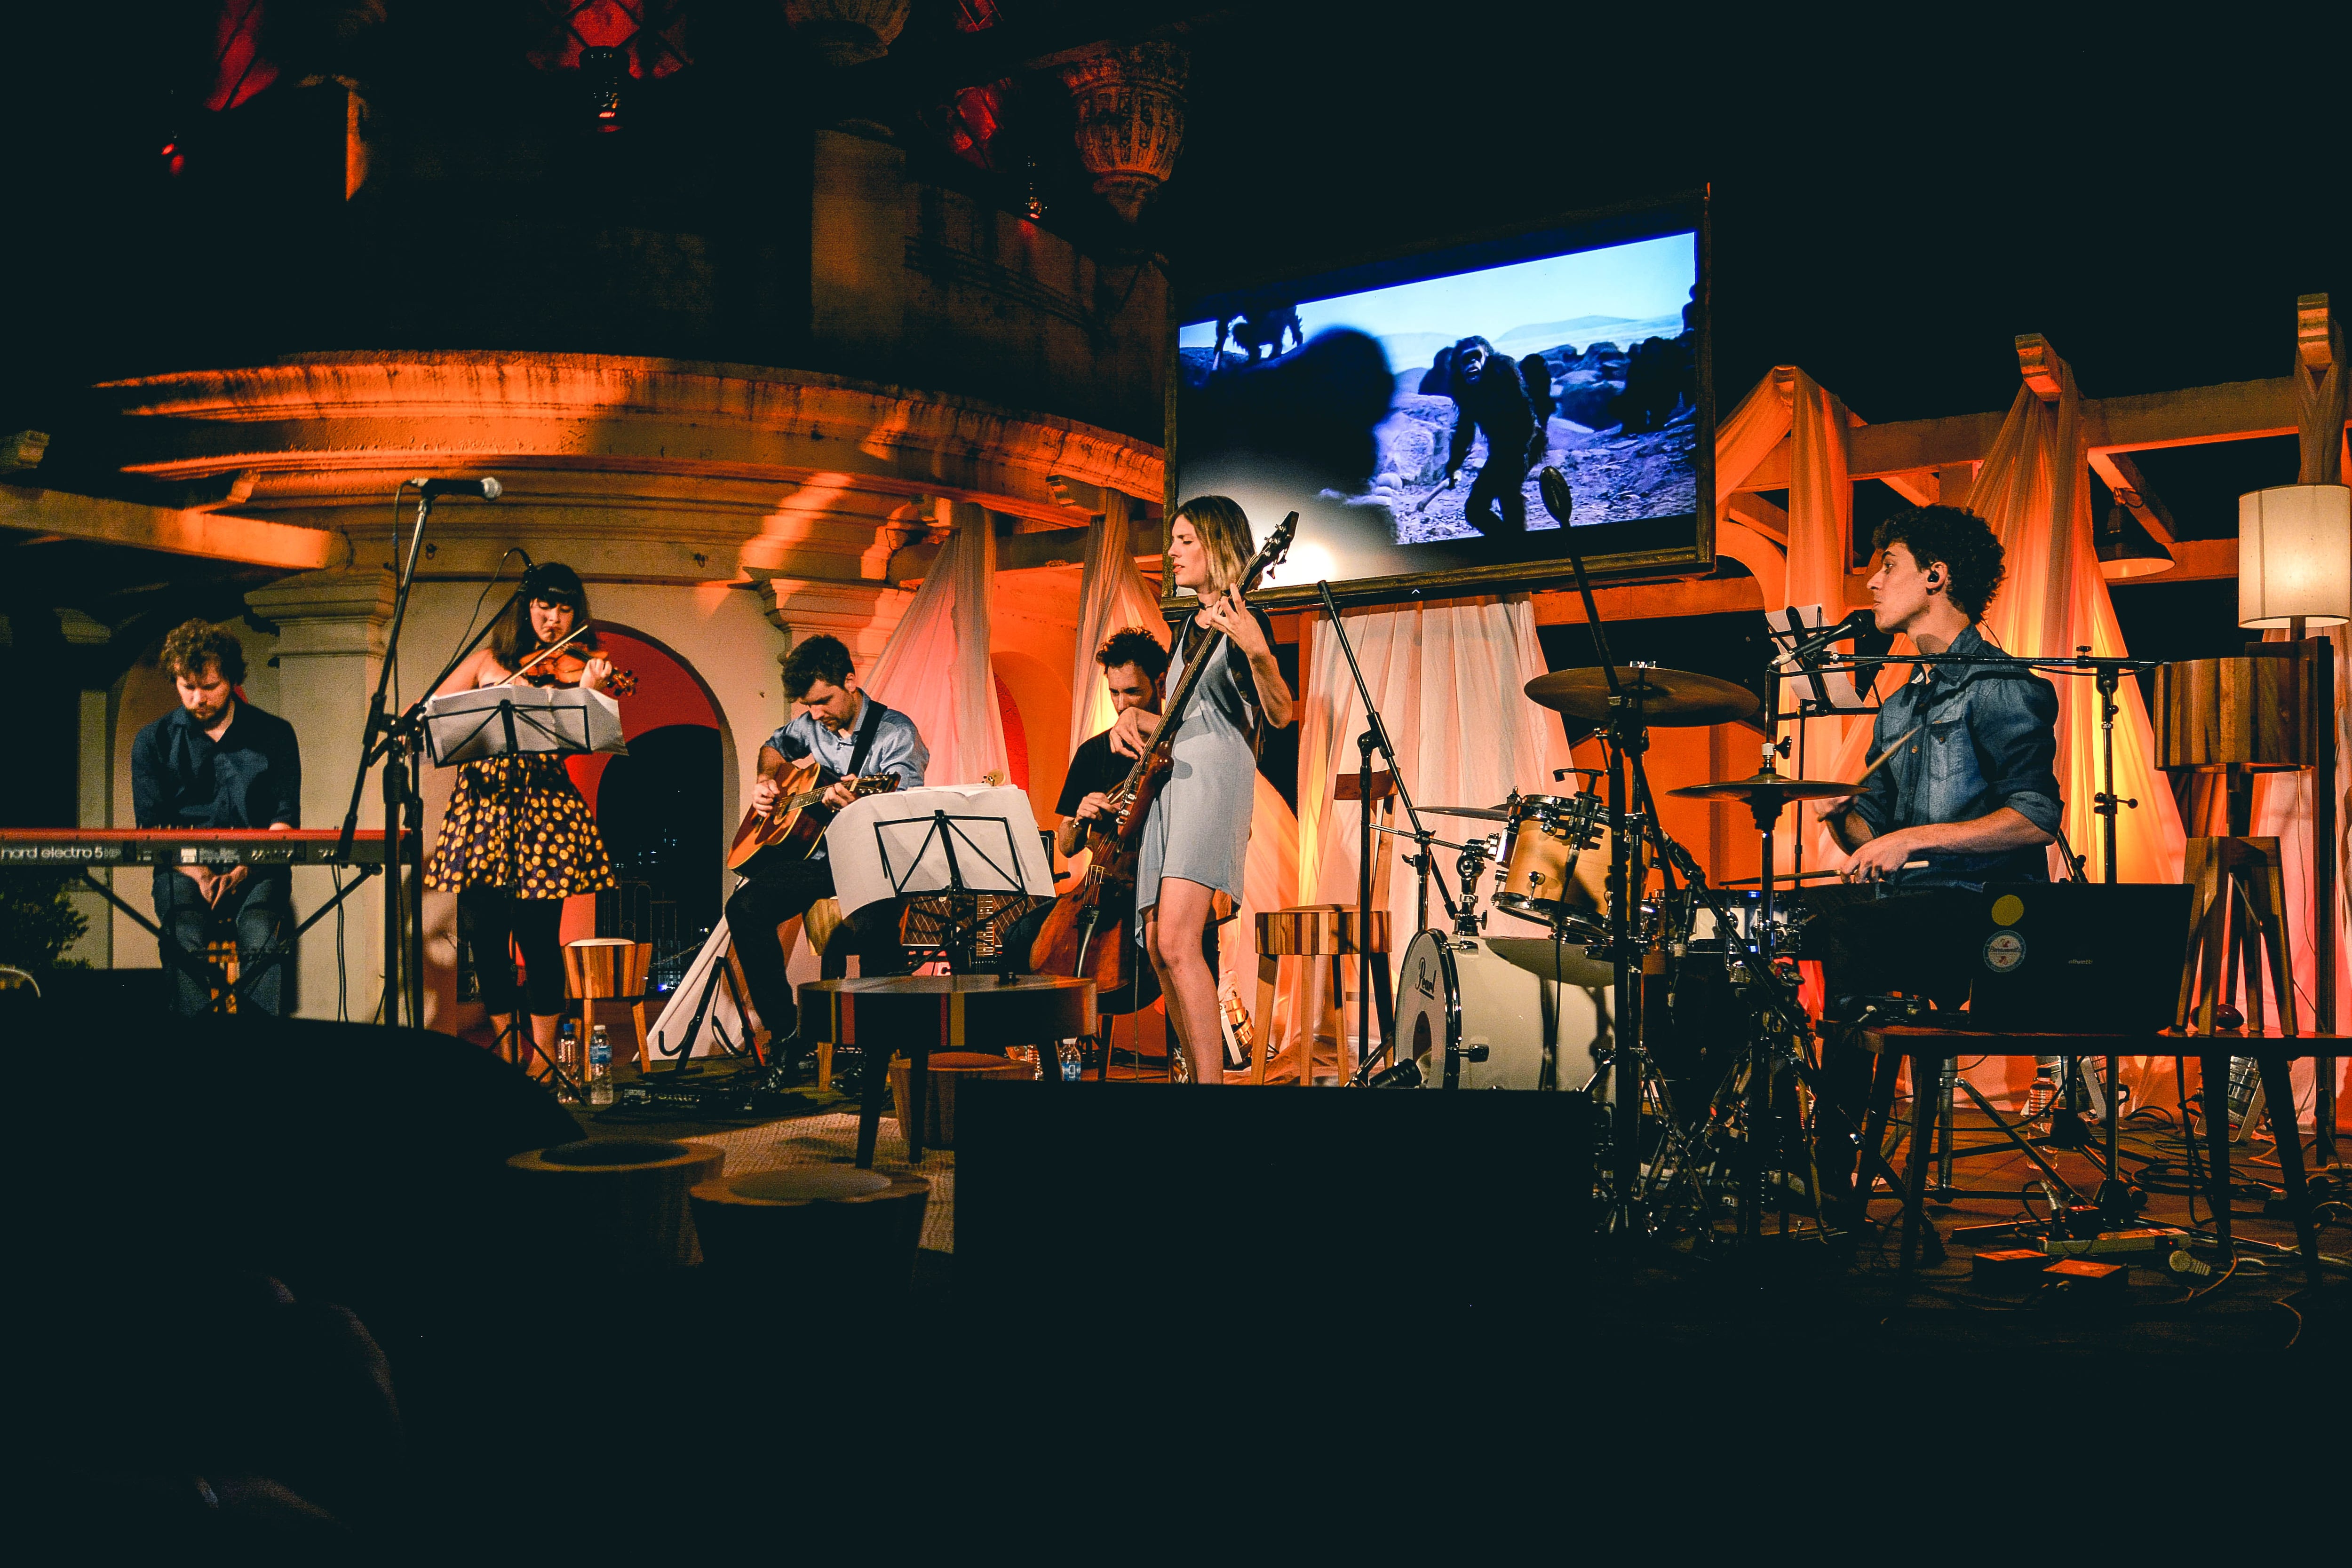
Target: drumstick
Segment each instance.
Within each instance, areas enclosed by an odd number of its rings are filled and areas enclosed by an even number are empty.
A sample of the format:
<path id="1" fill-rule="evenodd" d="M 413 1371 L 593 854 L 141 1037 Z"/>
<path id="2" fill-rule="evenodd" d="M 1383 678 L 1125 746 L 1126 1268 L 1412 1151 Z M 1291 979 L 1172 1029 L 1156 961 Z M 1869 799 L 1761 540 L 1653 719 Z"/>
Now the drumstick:
<path id="1" fill-rule="evenodd" d="M 1885 751 L 1878 759 L 1868 766 L 1856 781 L 1857 785 L 1866 781 L 1870 775 L 1895 755 L 1904 744 L 1916 735 L 1924 726 L 1915 726 L 1913 729 L 1900 737 Z"/>

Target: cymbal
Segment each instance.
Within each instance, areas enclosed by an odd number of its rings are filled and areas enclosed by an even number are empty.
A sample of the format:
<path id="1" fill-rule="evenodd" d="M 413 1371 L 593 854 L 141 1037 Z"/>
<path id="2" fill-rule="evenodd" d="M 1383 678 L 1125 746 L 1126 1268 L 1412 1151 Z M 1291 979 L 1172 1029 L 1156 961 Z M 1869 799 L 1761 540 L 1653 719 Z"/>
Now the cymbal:
<path id="1" fill-rule="evenodd" d="M 1757 713 L 1761 706 L 1753 692 L 1735 683 L 1698 674 L 1651 666 L 1617 666 L 1616 678 L 1645 724 L 1663 727 L 1695 727 L 1745 720 Z M 1610 721 L 1607 675 L 1598 667 L 1553 672 L 1527 682 L 1524 691 L 1528 699 L 1584 723 L 1599 726 Z"/>
<path id="2" fill-rule="evenodd" d="M 1508 810 L 1494 808 L 1427 806 L 1420 809 L 1429 813 L 1497 821 L 1508 821 L 1512 814 Z"/>
<path id="3" fill-rule="evenodd" d="M 1862 784 L 1794 779 L 1783 777 L 1768 769 L 1749 778 L 1674 789 L 1665 792 L 1678 798 L 1748 803 L 1834 798 L 1858 794 L 1865 788 Z"/>

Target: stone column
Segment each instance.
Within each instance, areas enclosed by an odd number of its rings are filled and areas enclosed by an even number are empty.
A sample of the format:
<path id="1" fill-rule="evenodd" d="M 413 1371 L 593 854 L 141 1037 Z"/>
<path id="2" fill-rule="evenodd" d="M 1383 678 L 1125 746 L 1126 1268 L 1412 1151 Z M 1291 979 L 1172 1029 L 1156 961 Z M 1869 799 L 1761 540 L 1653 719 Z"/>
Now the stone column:
<path id="1" fill-rule="evenodd" d="M 303 766 L 303 827 L 339 828 L 348 803 L 394 601 L 395 581 L 389 570 L 305 572 L 246 594 L 253 612 L 279 626 L 278 711 L 298 732 Z M 339 991 L 347 998 L 349 1016 L 359 1020 L 373 1017 L 382 990 L 383 909 L 383 883 L 375 883 L 342 905 L 344 969 L 337 970 L 334 915 L 330 915 L 303 940 L 297 960 L 297 1015 L 331 1019 L 339 1016 Z M 298 868 L 293 884 L 297 918 L 305 917 L 333 894 L 333 875 L 327 868 Z M 380 770 L 372 770 L 362 800 L 362 828 L 382 830 Z M 404 661 L 415 680 L 428 679 L 433 671 Z"/>

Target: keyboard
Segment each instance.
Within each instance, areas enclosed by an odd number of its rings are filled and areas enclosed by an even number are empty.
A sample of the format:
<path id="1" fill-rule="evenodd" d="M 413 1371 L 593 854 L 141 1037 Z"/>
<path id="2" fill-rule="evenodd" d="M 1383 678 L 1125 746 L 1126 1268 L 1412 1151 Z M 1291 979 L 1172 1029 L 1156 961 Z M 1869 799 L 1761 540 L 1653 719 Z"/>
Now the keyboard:
<path id="1" fill-rule="evenodd" d="M 382 829 L 356 832 L 348 861 L 339 856 L 340 829 L 237 830 L 161 829 L 0 829 L 0 865 L 49 865 L 102 867 L 152 865 L 380 865 L 385 862 L 385 834 Z"/>

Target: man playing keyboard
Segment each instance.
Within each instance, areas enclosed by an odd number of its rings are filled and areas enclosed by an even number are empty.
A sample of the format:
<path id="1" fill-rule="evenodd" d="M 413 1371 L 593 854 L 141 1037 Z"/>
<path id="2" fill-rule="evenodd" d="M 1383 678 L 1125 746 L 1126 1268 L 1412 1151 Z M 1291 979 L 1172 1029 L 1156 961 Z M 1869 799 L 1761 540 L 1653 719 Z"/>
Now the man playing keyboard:
<path id="1" fill-rule="evenodd" d="M 299 823 L 301 783 L 299 745 L 291 725 L 243 701 L 236 693 L 247 671 L 241 646 L 233 637 L 195 618 L 174 629 L 164 641 L 160 662 L 176 683 L 181 707 L 139 731 L 131 752 L 135 822 L 142 829 L 287 829 Z M 289 867 L 236 865 L 215 869 L 196 865 L 155 867 L 152 894 L 164 968 L 173 976 L 174 1010 L 184 1016 L 201 1015 L 213 1006 L 209 991 L 174 956 L 173 947 L 200 958 L 215 920 L 233 925 L 242 973 L 248 974 L 269 955 L 278 956 L 238 991 L 242 1005 L 282 1017 L 292 917 Z"/>

